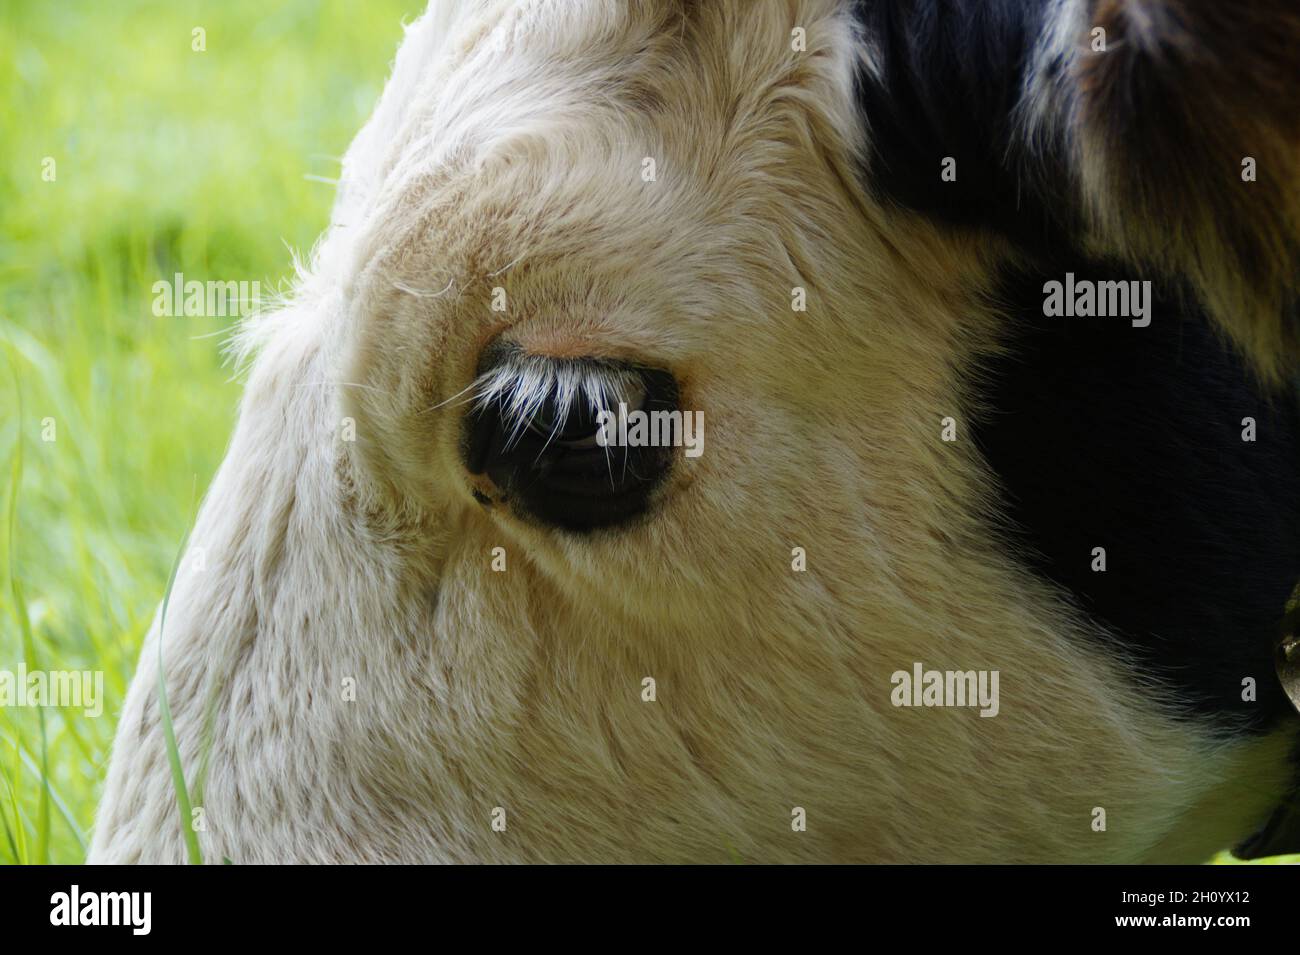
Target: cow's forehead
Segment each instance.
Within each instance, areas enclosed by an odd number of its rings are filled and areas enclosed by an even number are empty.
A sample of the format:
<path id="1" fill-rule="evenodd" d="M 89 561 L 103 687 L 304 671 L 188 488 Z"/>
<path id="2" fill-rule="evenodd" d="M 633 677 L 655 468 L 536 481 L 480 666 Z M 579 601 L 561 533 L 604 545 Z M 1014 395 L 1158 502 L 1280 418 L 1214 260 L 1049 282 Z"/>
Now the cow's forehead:
<path id="1" fill-rule="evenodd" d="M 779 198 L 808 189 L 808 164 L 844 163 L 853 177 L 863 126 L 854 114 L 853 73 L 859 46 L 842 4 L 814 0 L 806 3 L 757 5 L 669 3 L 623 4 L 585 2 L 466 6 L 456 18 L 426 16 L 411 27 L 380 108 L 349 151 L 336 220 L 367 221 L 374 241 L 393 249 L 395 236 L 454 245 L 485 240 L 468 232 L 498 230 L 500 242 L 534 243 L 544 238 L 557 254 L 579 253 L 601 239 L 614 245 L 629 220 L 675 232 L 706 220 L 714 230 L 714 245 L 728 241 L 727 222 L 742 214 L 752 223 L 781 213 Z M 492 248 L 484 268 L 513 259 L 508 248 Z M 528 236 L 501 232 L 526 224 Z M 531 218 L 517 214 L 521 205 L 532 208 Z"/>

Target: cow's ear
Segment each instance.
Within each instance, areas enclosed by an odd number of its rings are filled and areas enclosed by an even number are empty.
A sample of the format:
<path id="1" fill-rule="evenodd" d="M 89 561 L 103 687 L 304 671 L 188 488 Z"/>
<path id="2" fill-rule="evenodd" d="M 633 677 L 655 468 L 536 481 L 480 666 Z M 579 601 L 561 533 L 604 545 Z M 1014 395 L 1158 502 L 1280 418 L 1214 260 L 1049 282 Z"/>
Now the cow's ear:
<path id="1" fill-rule="evenodd" d="M 1300 271 L 1300 6 L 1288 0 L 1069 0 L 1056 26 L 1057 116 L 1063 118 L 1086 208 L 1092 212 L 1102 241 L 1116 251 L 1191 278 L 1212 313 L 1267 376 L 1277 380 L 1300 367 L 1300 314 L 1294 298 Z M 1039 61 L 1051 70 L 1052 56 Z"/>

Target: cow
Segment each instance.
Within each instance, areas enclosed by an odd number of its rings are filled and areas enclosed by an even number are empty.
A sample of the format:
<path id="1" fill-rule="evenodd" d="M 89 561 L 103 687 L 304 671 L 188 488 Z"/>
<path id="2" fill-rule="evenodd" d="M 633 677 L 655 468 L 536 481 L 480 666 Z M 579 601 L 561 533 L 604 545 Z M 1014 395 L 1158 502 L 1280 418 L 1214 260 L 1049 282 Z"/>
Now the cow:
<path id="1" fill-rule="evenodd" d="M 243 323 L 235 345 L 248 372 L 237 425 L 143 652 L 121 715 L 89 859 L 99 862 L 220 862 L 1198 862 L 1233 844 L 1244 857 L 1296 848 L 1297 721 L 1279 643 L 1300 567 L 1297 263 L 1300 259 L 1299 12 L 1282 0 L 435 0 L 407 31 L 378 106 L 347 152 L 329 227 L 282 304 Z M 634 442 L 621 409 L 700 421 L 698 455 L 672 441 Z M 187 780 L 180 800 L 168 740 Z"/>

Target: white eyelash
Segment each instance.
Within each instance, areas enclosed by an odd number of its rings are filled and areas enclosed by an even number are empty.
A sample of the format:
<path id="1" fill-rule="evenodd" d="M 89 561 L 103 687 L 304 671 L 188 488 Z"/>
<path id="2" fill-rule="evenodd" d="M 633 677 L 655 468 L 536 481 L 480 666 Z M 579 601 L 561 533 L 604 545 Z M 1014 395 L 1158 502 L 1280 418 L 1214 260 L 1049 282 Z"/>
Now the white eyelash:
<path id="1" fill-rule="evenodd" d="M 619 400 L 637 391 L 641 384 L 640 376 L 635 372 L 596 362 L 554 358 L 517 352 L 478 378 L 472 387 L 475 409 L 497 406 L 507 435 L 507 447 L 517 442 L 532 419 L 552 397 L 557 411 L 554 428 L 558 428 L 568 416 L 576 401 L 586 400 L 593 414 L 616 407 Z"/>

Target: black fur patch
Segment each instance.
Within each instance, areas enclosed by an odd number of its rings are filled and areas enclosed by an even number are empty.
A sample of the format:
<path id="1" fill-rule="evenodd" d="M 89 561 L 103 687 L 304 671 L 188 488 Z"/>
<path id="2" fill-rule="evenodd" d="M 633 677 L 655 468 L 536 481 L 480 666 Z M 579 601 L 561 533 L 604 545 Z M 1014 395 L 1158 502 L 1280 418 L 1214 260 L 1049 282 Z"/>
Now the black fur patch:
<path id="1" fill-rule="evenodd" d="M 876 71 L 862 70 L 857 77 L 857 100 L 868 129 L 871 149 L 868 181 L 877 196 L 931 215 L 951 225 L 989 227 L 1034 243 L 1069 235 L 1075 214 L 1061 187 L 1067 181 L 1063 156 L 1049 153 L 1030 158 L 1014 147 L 1014 115 L 1036 38 L 1044 28 L 1049 2 L 1038 0 L 854 0 L 853 10 L 858 27 L 880 58 Z M 941 164 L 946 156 L 956 160 L 956 181 L 940 181 Z"/>
<path id="2" fill-rule="evenodd" d="M 1273 647 L 1288 597 L 1300 578 L 1300 407 L 1294 394 L 1264 398 L 1244 366 L 1203 316 L 1171 294 L 1156 295 L 1150 327 L 1136 328 L 1123 317 L 1044 317 L 1044 282 L 1074 270 L 1077 279 L 1115 280 L 1143 278 L 1119 268 L 1072 261 L 1009 277 L 1005 284 L 1010 355 L 987 364 L 980 394 L 986 410 L 976 428 L 976 441 L 1004 486 L 1006 515 L 1024 534 L 1019 557 L 1067 591 L 1170 686 L 1191 711 L 1261 731 L 1292 711 L 1274 672 Z M 1092 571 L 1092 548 L 1105 547 L 1107 570 Z M 1241 700 L 1246 676 L 1257 681 L 1257 702 Z M 1243 441 L 1243 417 L 1256 419 L 1256 441 Z"/>
<path id="3" fill-rule="evenodd" d="M 1080 280 L 1155 279 L 1123 267 L 1089 262 L 1074 246 L 1079 218 L 1064 154 L 1029 155 L 1014 138 L 1015 114 L 1036 40 L 1047 27 L 1049 0 L 854 0 L 852 8 L 863 37 L 878 57 L 878 70 L 859 73 L 857 94 L 872 148 L 865 179 L 877 196 L 954 227 L 991 229 L 1014 239 L 1039 262 L 1003 283 L 1009 355 L 984 364 L 976 392 L 983 410 L 974 435 L 1005 490 L 1005 519 L 1018 529 L 1015 556 L 1060 587 L 1112 632 L 1115 645 L 1137 654 L 1148 674 L 1170 686 L 1188 714 L 1210 717 L 1223 728 L 1264 730 L 1292 711 L 1274 675 L 1272 648 L 1287 597 L 1300 579 L 1300 408 L 1293 393 L 1267 400 L 1195 304 L 1159 283 L 1151 327 L 1135 329 L 1126 318 L 1045 318 L 1043 284 L 1073 271 Z M 941 160 L 957 159 L 957 181 L 940 181 Z M 1107 571 L 1092 572 L 1092 548 L 1106 548 Z M 1257 441 L 1242 441 L 1243 417 L 1257 420 Z M 1241 700 L 1245 676 L 1257 681 L 1257 702 Z"/>

